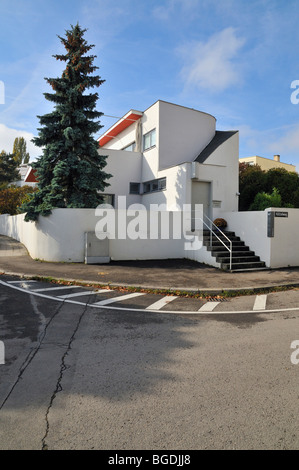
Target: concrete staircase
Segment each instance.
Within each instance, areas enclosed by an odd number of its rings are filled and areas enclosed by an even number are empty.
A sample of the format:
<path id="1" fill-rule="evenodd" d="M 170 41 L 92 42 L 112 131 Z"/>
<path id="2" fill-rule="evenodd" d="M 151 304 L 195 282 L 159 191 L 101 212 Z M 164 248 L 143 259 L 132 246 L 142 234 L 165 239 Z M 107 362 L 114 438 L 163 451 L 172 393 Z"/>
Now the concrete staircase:
<path id="1" fill-rule="evenodd" d="M 234 232 L 226 231 L 222 231 L 232 242 L 232 267 L 231 271 L 247 271 L 267 269 L 265 263 L 261 261 L 259 256 L 256 256 L 254 252 L 250 250 L 250 249 Z M 209 230 L 203 230 L 203 244 L 216 260 L 220 265 L 221 269 L 226 270 L 230 270 L 230 253 L 216 236 L 212 234 L 212 244 L 210 247 L 210 234 Z M 217 235 L 229 249 L 231 243 L 218 231 Z"/>

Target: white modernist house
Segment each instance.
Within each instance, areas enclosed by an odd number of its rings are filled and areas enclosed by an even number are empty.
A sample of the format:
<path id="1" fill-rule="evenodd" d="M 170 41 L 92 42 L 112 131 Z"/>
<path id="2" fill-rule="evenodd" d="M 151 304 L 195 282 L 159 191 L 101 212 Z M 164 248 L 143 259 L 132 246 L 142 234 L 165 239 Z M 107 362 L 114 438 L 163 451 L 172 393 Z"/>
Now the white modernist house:
<path id="1" fill-rule="evenodd" d="M 168 210 L 182 209 L 184 204 L 202 204 L 204 212 L 210 219 L 220 217 L 223 212 L 238 211 L 238 177 L 239 135 L 238 131 L 216 131 L 216 119 L 210 114 L 159 100 L 143 112 L 131 110 L 106 131 L 99 139 L 100 153 L 108 156 L 105 171 L 113 175 L 109 181 L 110 185 L 106 191 L 106 202 L 111 203 L 117 210 L 118 196 L 126 196 L 127 206 L 137 202 L 149 209 L 150 204 L 165 204 Z"/>
<path id="2" fill-rule="evenodd" d="M 104 194 L 106 202 L 115 207 L 107 210 L 107 214 L 114 214 L 115 227 L 104 223 L 103 209 L 54 209 L 49 217 L 40 217 L 37 222 L 24 222 L 24 214 L 13 216 L 0 214 L 0 233 L 21 241 L 26 247 L 32 257 L 47 261 L 56 261 L 98 263 L 120 260 L 186 258 L 225 269 L 236 270 L 299 266 L 299 255 L 297 229 L 299 222 L 299 210 L 275 208 L 254 212 L 238 212 L 239 131 L 216 131 L 216 118 L 209 114 L 163 101 L 158 101 L 143 112 L 131 110 L 106 131 L 99 139 L 99 153 L 108 156 L 105 170 L 113 176 L 109 181 L 110 185 Z M 165 236 L 163 225 L 165 219 L 169 226 L 181 215 L 185 205 L 193 209 L 197 204 L 204 208 L 202 218 L 206 221 L 221 217 L 229 223 L 224 234 L 199 231 L 184 230 L 177 236 Z M 148 228 L 156 210 L 160 217 L 155 232 L 148 235 Z M 35 183 L 34 172 L 30 169 L 24 181 Z M 133 208 L 136 203 L 140 208 L 136 217 Z M 130 237 L 126 236 L 129 227 L 133 229 Z M 153 205 L 160 208 L 152 210 Z M 132 219 L 126 218 L 128 212 Z M 141 225 L 147 229 L 140 230 Z"/>

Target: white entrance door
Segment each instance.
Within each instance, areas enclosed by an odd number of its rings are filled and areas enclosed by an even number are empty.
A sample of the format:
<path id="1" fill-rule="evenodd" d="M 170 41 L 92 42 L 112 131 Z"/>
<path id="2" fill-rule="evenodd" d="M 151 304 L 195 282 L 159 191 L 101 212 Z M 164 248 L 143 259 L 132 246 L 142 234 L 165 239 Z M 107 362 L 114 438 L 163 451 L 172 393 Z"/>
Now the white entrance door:
<path id="1" fill-rule="evenodd" d="M 203 213 L 211 219 L 211 183 L 202 181 L 192 181 L 192 193 L 191 197 L 192 209 L 192 215 L 195 209 L 195 204 L 202 204 L 203 208 Z M 194 228 L 194 215 L 193 214 L 192 228 Z"/>

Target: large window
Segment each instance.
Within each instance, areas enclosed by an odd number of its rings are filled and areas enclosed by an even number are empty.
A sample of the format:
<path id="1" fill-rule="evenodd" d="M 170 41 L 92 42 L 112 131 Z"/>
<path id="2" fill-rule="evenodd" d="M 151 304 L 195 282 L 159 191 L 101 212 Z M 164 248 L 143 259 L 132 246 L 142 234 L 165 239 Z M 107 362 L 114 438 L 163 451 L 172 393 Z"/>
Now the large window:
<path id="1" fill-rule="evenodd" d="M 153 180 L 143 183 L 143 193 L 148 193 L 165 190 L 166 188 L 166 177 L 162 178 Z"/>
<path id="2" fill-rule="evenodd" d="M 143 136 L 143 149 L 146 150 L 156 145 L 156 129 L 154 129 L 152 130 Z"/>

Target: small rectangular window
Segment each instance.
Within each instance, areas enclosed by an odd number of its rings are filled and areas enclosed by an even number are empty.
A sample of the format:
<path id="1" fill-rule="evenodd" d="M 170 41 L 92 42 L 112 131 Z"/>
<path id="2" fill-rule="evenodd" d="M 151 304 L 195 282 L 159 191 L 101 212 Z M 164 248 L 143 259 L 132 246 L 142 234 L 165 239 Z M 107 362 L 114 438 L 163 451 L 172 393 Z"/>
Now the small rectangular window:
<path id="1" fill-rule="evenodd" d="M 163 190 L 166 189 L 166 177 L 164 178 L 162 178 L 158 180 L 158 188 L 159 190 Z"/>
<path id="2" fill-rule="evenodd" d="M 140 183 L 130 183 L 130 194 L 140 194 Z"/>
<path id="3" fill-rule="evenodd" d="M 143 192 L 146 193 L 147 193 L 151 192 L 151 185 L 149 181 L 148 183 L 144 183 L 143 186 Z"/>
<path id="4" fill-rule="evenodd" d="M 156 145 L 156 129 L 154 129 L 152 130 L 143 136 L 143 149 L 146 150 Z"/>
<path id="5" fill-rule="evenodd" d="M 136 142 L 134 142 L 129 145 L 123 148 L 122 150 L 126 151 L 130 151 L 134 152 L 136 147 Z"/>
<path id="6" fill-rule="evenodd" d="M 143 183 L 143 191 L 144 193 L 148 193 L 152 192 L 161 191 L 166 189 L 166 177 L 165 177 L 163 178 L 162 178 L 150 181 Z"/>
<path id="7" fill-rule="evenodd" d="M 156 180 L 152 182 L 151 185 L 151 191 L 157 191 L 159 187 L 158 180 Z"/>

